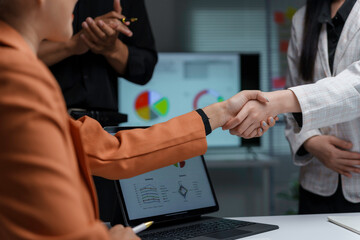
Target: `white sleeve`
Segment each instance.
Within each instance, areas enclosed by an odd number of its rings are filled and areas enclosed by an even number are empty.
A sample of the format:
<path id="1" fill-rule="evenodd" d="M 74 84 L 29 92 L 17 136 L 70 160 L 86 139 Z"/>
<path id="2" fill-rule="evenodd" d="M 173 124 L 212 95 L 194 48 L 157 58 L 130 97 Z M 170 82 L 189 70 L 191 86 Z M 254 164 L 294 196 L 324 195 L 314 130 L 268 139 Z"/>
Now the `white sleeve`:
<path id="1" fill-rule="evenodd" d="M 301 131 L 302 132 L 352 120 L 360 116 L 360 61 L 358 61 L 349 66 L 348 68 L 335 77 L 326 78 L 315 83 L 306 85 L 288 88 L 293 91 L 299 101 L 302 113 L 303 123 L 302 129 L 296 127 L 295 131 Z"/>

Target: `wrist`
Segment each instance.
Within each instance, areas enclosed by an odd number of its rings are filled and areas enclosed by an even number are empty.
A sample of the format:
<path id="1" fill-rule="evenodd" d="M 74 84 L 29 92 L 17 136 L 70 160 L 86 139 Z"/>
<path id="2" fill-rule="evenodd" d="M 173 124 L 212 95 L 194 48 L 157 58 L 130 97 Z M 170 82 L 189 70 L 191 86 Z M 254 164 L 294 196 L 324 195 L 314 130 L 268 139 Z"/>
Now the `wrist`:
<path id="1" fill-rule="evenodd" d="M 62 47 L 67 56 L 71 56 L 76 55 L 76 45 L 71 38 L 69 41 L 62 43 L 63 45 Z"/>
<path id="2" fill-rule="evenodd" d="M 303 146 L 307 152 L 311 153 L 311 146 L 314 139 L 315 138 L 318 136 L 314 136 L 309 138 L 303 143 Z"/>
<path id="3" fill-rule="evenodd" d="M 111 59 L 125 59 L 126 56 L 126 61 L 127 61 L 128 55 L 128 50 L 127 46 L 123 42 L 118 39 L 116 39 L 116 40 L 113 47 L 104 52 L 103 54 L 106 58 Z"/>
<path id="4" fill-rule="evenodd" d="M 291 90 L 281 90 L 279 91 L 264 93 L 265 95 L 269 100 L 269 105 L 271 113 L 275 116 L 283 113 L 294 112 L 301 112 L 301 110 L 300 105 L 296 96 Z"/>
<path id="5" fill-rule="evenodd" d="M 219 127 L 221 127 L 226 124 L 225 123 L 231 119 L 231 117 L 228 110 L 227 109 L 226 100 L 225 102 L 221 102 L 212 104 L 204 108 L 203 109 L 203 110 L 207 116 L 208 116 L 210 125 L 212 130 L 214 130 Z"/>

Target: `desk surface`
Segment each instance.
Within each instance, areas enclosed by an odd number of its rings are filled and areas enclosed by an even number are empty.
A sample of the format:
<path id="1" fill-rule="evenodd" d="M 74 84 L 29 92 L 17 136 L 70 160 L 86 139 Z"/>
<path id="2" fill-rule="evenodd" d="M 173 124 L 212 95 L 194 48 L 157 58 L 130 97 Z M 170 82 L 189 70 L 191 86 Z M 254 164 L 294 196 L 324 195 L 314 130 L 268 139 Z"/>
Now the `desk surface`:
<path id="1" fill-rule="evenodd" d="M 327 216 L 343 215 L 358 216 L 360 217 L 360 213 L 351 213 L 349 214 L 330 214 L 308 215 L 275 216 L 259 217 L 244 217 L 234 218 L 240 220 L 264 223 L 278 225 L 279 229 L 277 230 L 260 234 L 241 239 L 248 240 L 297 240 L 318 240 L 322 239 L 327 240 L 360 240 L 360 235 L 327 221 Z"/>

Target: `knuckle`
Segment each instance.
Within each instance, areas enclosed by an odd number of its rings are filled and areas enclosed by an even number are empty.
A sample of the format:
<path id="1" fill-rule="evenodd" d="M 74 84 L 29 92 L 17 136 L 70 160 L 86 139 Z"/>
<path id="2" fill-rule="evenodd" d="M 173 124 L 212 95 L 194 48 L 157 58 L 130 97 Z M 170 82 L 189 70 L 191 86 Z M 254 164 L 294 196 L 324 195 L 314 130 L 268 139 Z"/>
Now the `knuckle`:
<path id="1" fill-rule="evenodd" d="M 104 41 L 105 39 L 106 41 L 106 34 L 105 33 L 101 33 L 100 35 L 100 39 Z"/>

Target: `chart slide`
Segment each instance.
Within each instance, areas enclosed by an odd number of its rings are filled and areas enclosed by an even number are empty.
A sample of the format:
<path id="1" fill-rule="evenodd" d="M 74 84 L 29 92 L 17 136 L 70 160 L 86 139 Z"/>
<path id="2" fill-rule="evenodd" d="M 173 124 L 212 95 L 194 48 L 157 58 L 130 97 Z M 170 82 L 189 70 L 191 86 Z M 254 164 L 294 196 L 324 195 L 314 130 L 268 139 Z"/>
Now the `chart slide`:
<path id="1" fill-rule="evenodd" d="M 160 117 L 166 116 L 169 110 L 169 100 L 165 97 L 161 96 L 158 92 L 148 90 L 143 92 L 138 95 L 135 101 L 135 110 L 138 116 L 143 120 L 148 121 L 156 119 Z"/>
<path id="2" fill-rule="evenodd" d="M 214 206 L 215 202 L 212 194 L 211 189 L 201 157 L 196 157 L 193 159 L 178 163 L 178 167 L 172 165 L 136 176 L 132 178 L 119 180 L 125 203 L 130 219 L 140 218 L 185 211 L 202 207 Z"/>
<path id="3" fill-rule="evenodd" d="M 207 96 L 212 98 L 210 99 L 214 99 L 209 103 L 221 102 L 224 101 L 224 97 L 223 97 L 216 91 L 212 89 L 206 89 L 201 91 L 195 96 L 195 97 L 193 101 L 193 109 L 195 110 L 203 106 L 199 106 L 199 102 L 202 97 Z"/>

